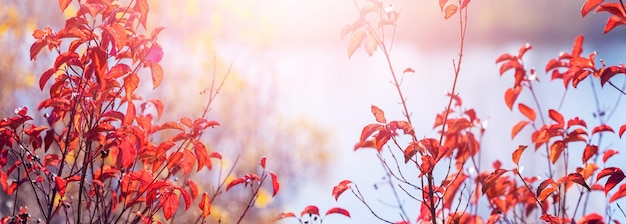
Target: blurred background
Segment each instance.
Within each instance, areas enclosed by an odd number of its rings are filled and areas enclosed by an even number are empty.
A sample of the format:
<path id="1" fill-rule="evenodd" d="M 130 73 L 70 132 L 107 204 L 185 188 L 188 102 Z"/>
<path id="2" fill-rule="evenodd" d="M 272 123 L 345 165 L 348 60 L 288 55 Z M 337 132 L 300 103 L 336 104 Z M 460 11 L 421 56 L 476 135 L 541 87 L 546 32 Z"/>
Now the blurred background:
<path id="1" fill-rule="evenodd" d="M 165 75 L 163 85 L 153 93 L 149 85 L 142 89 L 149 98 L 161 98 L 166 106 L 163 122 L 186 116 L 200 116 L 206 104 L 212 80 L 227 79 L 208 116 L 223 124 L 204 140 L 215 150 L 224 153 L 231 163 L 240 154 L 238 165 L 247 170 L 254 168 L 261 156 L 267 156 L 270 169 L 276 170 L 282 183 L 281 192 L 270 204 L 257 204 L 267 209 L 253 212 L 252 217 L 269 217 L 284 211 L 300 212 L 306 205 L 315 204 L 323 211 L 332 207 L 344 207 L 352 213 L 353 218 L 329 217 L 326 223 L 372 223 L 373 216 L 358 200 L 346 194 L 336 202 L 331 195 L 332 187 L 345 178 L 357 183 L 372 206 L 388 219 L 400 221 L 393 204 L 389 187 L 384 185 L 385 172 L 373 150 L 352 151 L 364 125 L 374 122 L 369 106 L 376 105 L 385 111 L 388 120 L 402 120 L 401 108 L 383 55 L 378 51 L 371 57 L 361 48 L 348 60 L 347 49 L 349 38 L 339 38 L 342 27 L 355 21 L 359 14 L 351 0 L 186 0 L 151 0 L 148 30 L 158 26 L 166 27 L 158 39 L 165 53 L 162 63 Z M 469 6 L 469 21 L 459 89 L 465 108 L 474 108 L 482 119 L 490 120 L 483 140 L 482 151 L 484 168 L 498 159 L 511 168 L 510 153 L 521 144 L 530 144 L 530 129 L 524 129 L 517 139 L 510 140 L 510 129 L 523 115 L 508 110 L 504 103 L 504 91 L 513 84 L 512 73 L 499 77 L 495 58 L 504 53 L 516 53 L 519 47 L 528 42 L 535 48 L 525 55 L 526 67 L 536 67 L 541 84 L 537 89 L 543 108 L 557 108 L 564 89 L 561 81 L 554 82 L 543 72 L 546 62 L 563 51 L 570 52 L 577 35 L 585 35 L 584 56 L 594 51 L 610 65 L 622 63 L 626 30 L 620 27 L 606 35 L 601 34 L 608 14 L 591 14 L 583 19 L 579 13 L 584 0 L 527 0 L 523 1 L 472 1 Z M 418 137 L 432 137 L 436 134 L 431 128 L 436 114 L 444 110 L 453 79 L 452 59 L 458 57 L 459 33 L 457 17 L 445 21 L 436 1 L 397 0 L 384 2 L 401 11 L 391 59 L 398 73 L 409 66 L 417 72 L 403 76 L 403 85 Z M 0 116 L 11 116 L 15 107 L 26 106 L 34 109 L 45 95 L 37 89 L 38 78 L 57 55 L 42 53 L 36 62 L 30 62 L 28 54 L 34 29 L 49 26 L 58 31 L 65 22 L 55 1 L 0 0 Z M 595 102 L 589 78 L 577 90 L 569 90 L 562 111 L 565 118 L 581 116 L 591 128 L 600 123 L 594 118 Z M 599 107 L 603 110 L 612 110 L 619 95 L 613 88 L 600 89 L 596 81 Z M 545 163 L 533 164 L 534 158 L 525 154 L 520 164 L 530 164 L 524 172 L 545 175 Z M 610 122 L 618 124 L 626 123 L 622 104 Z M 603 146 L 621 148 L 620 139 L 608 139 Z M 408 209 L 417 217 L 418 205 L 406 198 Z M 223 209 L 237 215 L 237 199 Z M 73 4 L 65 13 L 69 15 L 77 9 Z M 614 82 L 621 85 L 624 77 L 615 77 Z M 521 95 L 519 100 L 530 102 L 529 96 Z M 604 206 L 599 206 L 596 212 L 604 215 Z M 594 203 L 607 204 L 602 199 Z M 4 204 L 0 213 L 10 205 Z M 292 219 L 281 223 L 294 223 Z"/>

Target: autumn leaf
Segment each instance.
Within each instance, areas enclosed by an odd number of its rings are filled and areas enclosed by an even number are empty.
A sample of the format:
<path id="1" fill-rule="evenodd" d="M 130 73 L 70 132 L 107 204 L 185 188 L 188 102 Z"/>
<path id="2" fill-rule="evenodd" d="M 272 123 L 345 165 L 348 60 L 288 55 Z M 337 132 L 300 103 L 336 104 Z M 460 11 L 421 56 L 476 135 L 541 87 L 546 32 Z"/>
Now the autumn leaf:
<path id="1" fill-rule="evenodd" d="M 507 106 L 511 111 L 513 106 L 513 105 L 518 97 L 522 89 L 522 88 L 518 86 L 519 87 L 508 88 L 505 93 L 505 101 Z"/>
<path id="2" fill-rule="evenodd" d="M 482 189 L 481 188 L 482 194 L 484 194 L 494 185 L 498 178 L 510 170 L 501 169 L 497 169 L 487 176 L 483 182 Z"/>
<path id="3" fill-rule="evenodd" d="M 550 147 L 550 153 L 549 157 L 552 164 L 556 163 L 556 162 L 560 157 L 563 151 L 567 146 L 563 141 L 559 140 L 556 140 Z"/>
<path id="4" fill-rule="evenodd" d="M 518 165 L 519 161 L 519 160 L 523 152 L 523 151 L 528 147 L 524 145 L 520 145 L 512 154 L 512 159 L 515 165 L 520 166 Z"/>
<path id="5" fill-rule="evenodd" d="M 202 196 L 202 199 L 198 206 L 202 212 L 202 216 L 205 218 L 209 216 L 210 215 L 211 201 L 207 193 L 205 191 Z"/>
<path id="6" fill-rule="evenodd" d="M 272 188 L 273 190 L 272 197 L 275 197 L 279 190 L 280 186 L 280 184 L 276 175 L 274 172 L 270 171 L 269 173 L 271 177 L 272 181 Z"/>
<path id="7" fill-rule="evenodd" d="M 157 88 L 161 83 L 163 79 L 163 70 L 161 66 L 157 63 L 151 63 L 149 67 L 150 67 L 152 80 L 153 82 L 153 90 Z"/>
<path id="8" fill-rule="evenodd" d="M 541 182 L 537 189 L 536 194 L 539 201 L 543 201 L 550 195 L 555 192 L 556 192 L 557 187 L 556 184 L 553 179 L 549 178 Z"/>
<path id="9" fill-rule="evenodd" d="M 159 204 L 162 206 L 163 214 L 166 220 L 167 220 L 171 219 L 173 215 L 176 211 L 178 208 L 179 203 L 179 199 L 177 195 L 175 193 L 171 192 L 165 192 L 159 199 Z"/>
<path id="10" fill-rule="evenodd" d="M 526 44 L 521 47 L 520 47 L 518 55 L 518 58 L 522 58 L 525 53 L 529 50 L 532 49 L 532 45 L 531 45 L 528 43 L 526 43 Z"/>
<path id="11" fill-rule="evenodd" d="M 619 189 L 615 192 L 614 192 L 609 201 L 609 203 L 611 203 L 625 196 L 626 196 L 626 184 L 622 184 Z"/>
<path id="12" fill-rule="evenodd" d="M 620 182 L 625 178 L 625 176 L 623 172 L 620 168 L 616 167 L 609 167 L 604 169 L 597 174 L 596 181 L 600 180 L 604 177 L 609 176 L 604 188 L 605 194 L 606 195 L 608 195 L 608 192 L 612 189 Z"/>
<path id="13" fill-rule="evenodd" d="M 601 86 L 603 86 L 614 76 L 618 74 L 626 74 L 626 69 L 622 66 L 610 66 L 608 67 L 603 69 L 600 75 Z"/>
<path id="14" fill-rule="evenodd" d="M 520 121 L 512 128 L 511 139 L 514 139 L 517 134 L 530 122 L 527 121 Z"/>
<path id="15" fill-rule="evenodd" d="M 615 28 L 616 27 L 622 25 L 626 25 L 626 21 L 622 18 L 615 16 L 611 16 L 606 23 L 603 33 L 605 34 L 609 32 Z"/>
<path id="16" fill-rule="evenodd" d="M 301 216 L 304 216 L 306 214 L 315 215 L 319 216 L 319 211 L 318 207 L 313 205 L 308 205 L 310 206 L 306 206 L 301 213 Z"/>
<path id="17" fill-rule="evenodd" d="M 587 145 L 584 150 L 582 158 L 582 162 L 585 163 L 593 156 L 598 152 L 598 146 L 596 145 Z"/>
<path id="18" fill-rule="evenodd" d="M 609 125 L 605 124 L 601 124 L 601 125 L 594 127 L 592 131 L 592 135 L 599 132 L 610 132 L 614 133 L 614 131 Z"/>
<path id="19" fill-rule="evenodd" d="M 504 61 L 512 60 L 516 60 L 518 59 L 514 56 L 508 53 L 505 53 L 501 55 L 496 59 L 496 64 L 497 64 Z M 500 75 L 502 75 L 501 73 Z"/>
<path id="20" fill-rule="evenodd" d="M 447 5 L 444 10 L 444 17 L 445 19 L 449 19 L 451 17 L 457 12 L 458 8 L 459 7 L 455 4 L 449 4 L 451 5 Z"/>
<path id="21" fill-rule="evenodd" d="M 405 68 L 407 69 L 403 70 L 403 73 L 410 73 L 408 72 L 413 73 L 416 71 L 414 69 L 410 68 Z"/>
<path id="22" fill-rule="evenodd" d="M 563 177 L 562 177 L 558 180 L 559 184 L 565 183 L 567 187 L 568 185 L 569 182 L 573 182 L 585 187 L 589 192 L 590 188 L 585 181 L 585 178 L 579 173 L 571 173 L 567 175 Z"/>
<path id="23" fill-rule="evenodd" d="M 557 111 L 552 109 L 550 109 L 549 112 L 549 117 L 556 122 L 561 125 L 564 126 L 564 119 L 562 115 Z"/>
<path id="24" fill-rule="evenodd" d="M 618 151 L 611 149 L 607 150 L 603 153 L 603 163 L 606 163 L 607 160 L 614 155 L 619 153 Z"/>
<path id="25" fill-rule="evenodd" d="M 603 0 L 586 0 L 581 9 L 581 15 L 584 17 L 591 11 L 603 2 Z"/>
<path id="26" fill-rule="evenodd" d="M 337 185 L 333 187 L 332 194 L 333 198 L 337 201 L 339 196 L 345 191 L 348 189 L 350 189 L 350 186 L 348 185 L 352 184 L 352 181 L 348 180 L 343 180 Z"/>
<path id="27" fill-rule="evenodd" d="M 411 142 L 405 149 L 404 151 L 405 163 L 409 163 L 407 162 L 411 160 L 411 159 L 418 151 L 418 143 L 414 142 Z"/>
<path id="28" fill-rule="evenodd" d="M 149 9 L 149 5 L 147 0 L 136 0 L 135 3 L 134 7 L 133 5 L 133 10 L 139 13 L 140 17 L 140 22 L 144 29 L 146 28 L 147 18 Z"/>
<path id="29" fill-rule="evenodd" d="M 368 31 L 367 33 L 367 37 L 365 43 L 365 48 L 369 56 L 372 56 L 374 52 L 377 48 L 378 46 L 378 42 L 375 35 L 372 32 Z"/>
<path id="30" fill-rule="evenodd" d="M 520 103 L 519 105 L 518 103 L 518 108 L 523 115 L 525 116 L 530 120 L 534 122 L 536 118 L 536 112 L 531 108 L 522 103 Z"/>
<path id="31" fill-rule="evenodd" d="M 350 217 L 350 213 L 346 210 L 342 208 L 335 207 L 330 209 L 325 213 L 325 215 L 334 214 L 340 214 L 345 216 Z"/>
<path id="32" fill-rule="evenodd" d="M 371 107 L 371 111 L 375 118 L 377 122 L 382 123 L 386 123 L 386 118 L 385 118 L 383 110 L 382 110 L 376 106 L 372 105 Z"/>
<path id="33" fill-rule="evenodd" d="M 283 218 L 294 217 L 295 219 L 296 215 L 292 212 L 284 212 L 282 213 L 281 213 L 277 216 L 276 220 L 283 219 Z"/>
<path id="34" fill-rule="evenodd" d="M 348 55 L 350 59 L 353 54 L 361 45 L 366 34 L 365 31 L 361 30 L 358 31 L 353 33 L 348 46 Z"/>

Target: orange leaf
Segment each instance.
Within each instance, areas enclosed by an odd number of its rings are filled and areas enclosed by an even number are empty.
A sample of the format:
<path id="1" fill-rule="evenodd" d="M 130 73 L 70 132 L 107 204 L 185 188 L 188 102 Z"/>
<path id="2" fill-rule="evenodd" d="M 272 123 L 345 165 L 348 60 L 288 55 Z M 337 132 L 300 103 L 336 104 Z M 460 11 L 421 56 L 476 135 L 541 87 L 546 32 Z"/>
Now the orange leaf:
<path id="1" fill-rule="evenodd" d="M 594 145 L 587 145 L 584 150 L 582 158 L 582 162 L 585 163 L 593 156 L 598 152 L 598 146 Z"/>
<path id="2" fill-rule="evenodd" d="M 205 218 L 209 216 L 210 214 L 211 201 L 207 193 L 205 191 L 202 196 L 202 199 L 198 206 L 202 212 L 203 217 Z"/>
<path id="3" fill-rule="evenodd" d="M 372 56 L 373 54 L 376 50 L 378 46 L 378 42 L 376 39 L 376 38 L 373 33 L 368 31 L 367 33 L 367 37 L 365 43 L 365 48 L 369 56 Z"/>
<path id="4" fill-rule="evenodd" d="M 563 141 L 559 140 L 557 140 L 551 145 L 550 150 L 550 161 L 554 164 L 560 157 L 563 151 L 566 147 L 566 146 Z"/>
<path id="5" fill-rule="evenodd" d="M 375 118 L 377 122 L 382 123 L 386 123 L 386 119 L 384 115 L 384 111 L 379 108 L 376 106 L 372 105 L 371 107 L 371 111 Z"/>
<path id="6" fill-rule="evenodd" d="M 543 201 L 550 195 L 555 192 L 557 188 L 556 184 L 553 179 L 546 179 L 538 186 L 537 191 L 536 193 L 539 200 L 539 201 Z"/>
<path id="7" fill-rule="evenodd" d="M 579 35 L 575 40 L 572 52 L 572 57 L 579 57 L 582 52 L 583 51 L 582 46 L 584 40 L 584 36 L 583 35 Z"/>
<path id="8" fill-rule="evenodd" d="M 197 198 L 199 189 L 197 185 L 192 179 L 188 179 L 187 182 L 188 185 L 190 189 L 191 195 L 192 198 L 195 199 Z"/>
<path id="9" fill-rule="evenodd" d="M 507 106 L 511 111 L 513 106 L 513 105 L 515 102 L 522 89 L 522 88 L 518 86 L 519 87 L 509 88 L 507 89 L 505 93 L 505 101 Z"/>
<path id="10" fill-rule="evenodd" d="M 564 119 L 562 115 L 557 111 L 552 109 L 551 109 L 549 111 L 549 117 L 553 120 L 557 122 L 558 124 L 563 125 L 564 125 Z"/>
<path id="11" fill-rule="evenodd" d="M 458 8 L 459 7 L 455 4 L 451 4 L 447 6 L 446 6 L 444 10 L 445 14 L 444 17 L 445 19 L 449 19 L 451 17 L 457 12 Z"/>
<path id="12" fill-rule="evenodd" d="M 405 73 L 410 73 L 408 72 L 413 73 L 415 72 L 415 70 L 411 68 L 407 68 L 402 72 Z"/>
<path id="13" fill-rule="evenodd" d="M 163 79 L 163 70 L 161 66 L 159 64 L 155 63 L 151 63 L 150 66 L 151 73 L 153 84 L 153 90 L 157 88 L 161 83 Z"/>
<path id="14" fill-rule="evenodd" d="M 361 30 L 357 31 L 358 32 L 353 33 L 348 46 L 348 55 L 350 59 L 353 54 L 361 45 L 366 34 L 365 31 Z"/>
<path id="15" fill-rule="evenodd" d="M 444 7 L 448 0 L 439 0 L 440 11 L 443 12 Z"/>
<path id="16" fill-rule="evenodd" d="M 517 134 L 530 122 L 527 121 L 519 121 L 512 129 L 511 138 L 514 139 Z"/>
<path id="17" fill-rule="evenodd" d="M 535 121 L 536 117 L 536 112 L 531 108 L 522 103 L 520 103 L 519 105 L 518 103 L 518 108 L 522 114 L 526 116 L 529 120 L 534 121 Z"/>
<path id="18" fill-rule="evenodd" d="M 272 180 L 272 186 L 273 192 L 272 197 L 273 197 L 278 193 L 280 186 L 280 184 L 275 173 L 271 171 L 269 172 Z"/>
<path id="19" fill-rule="evenodd" d="M 453 180 L 449 181 L 451 182 L 446 188 L 443 195 L 444 209 L 450 209 L 452 205 L 454 200 L 458 198 L 457 195 L 458 190 L 459 190 L 468 176 L 461 172 L 456 175 L 452 175 L 449 177 Z"/>
<path id="20" fill-rule="evenodd" d="M 68 7 L 72 0 L 58 0 L 58 4 L 61 10 L 61 12 L 65 12 L 63 11 Z"/>
<path id="21" fill-rule="evenodd" d="M 626 21 L 623 19 L 617 16 L 612 16 L 608 19 L 603 32 L 605 34 L 609 32 L 616 27 L 622 25 L 626 25 Z"/>
<path id="22" fill-rule="evenodd" d="M 123 84 L 125 92 L 126 92 L 126 100 L 131 102 L 133 93 L 138 86 L 140 80 L 136 73 L 131 73 L 131 74 L 127 76 L 122 80 L 124 80 L 124 84 Z"/>
<path id="23" fill-rule="evenodd" d="M 433 170 L 436 163 L 432 156 L 430 155 L 425 155 L 420 158 L 422 158 L 422 162 L 419 167 L 419 168 L 421 172 L 419 176 L 421 178 L 423 175 L 428 174 Z"/>
<path id="24" fill-rule="evenodd" d="M 277 220 L 289 217 L 294 217 L 294 218 L 296 217 L 294 213 L 292 212 L 282 212 L 284 213 L 280 213 L 277 217 L 276 220 Z"/>
<path id="25" fill-rule="evenodd" d="M 140 22 L 144 29 L 146 28 L 147 18 L 149 9 L 149 5 L 147 1 L 148 0 L 136 0 L 134 7 L 133 5 L 133 10 L 138 13 L 139 13 L 140 17 Z"/>
<path id="26" fill-rule="evenodd" d="M 237 185 L 245 182 L 244 178 L 238 178 L 233 180 L 227 185 L 226 190 L 227 191 L 234 186 L 236 186 Z"/>
<path id="27" fill-rule="evenodd" d="M 339 196 L 345 191 L 351 187 L 348 185 L 352 184 L 352 181 L 348 180 L 343 180 L 337 185 L 333 187 L 332 195 L 335 199 L 337 201 Z"/>
<path id="28" fill-rule="evenodd" d="M 524 145 L 520 145 L 512 154 L 512 159 L 515 165 L 518 165 L 519 161 L 520 158 L 523 152 L 523 151 L 528 147 Z"/>
<path id="29" fill-rule="evenodd" d="M 579 173 L 571 173 L 559 179 L 559 184 L 564 183 L 569 187 L 568 182 L 573 182 L 585 187 L 589 192 L 590 188 L 586 183 L 584 177 Z"/>
<path id="30" fill-rule="evenodd" d="M 408 162 L 418 151 L 418 144 L 415 142 L 411 142 L 405 149 L 404 151 L 405 163 L 409 163 Z"/>
<path id="31" fill-rule="evenodd" d="M 586 0 L 581 9 L 581 13 L 584 18 L 590 11 L 591 11 L 603 2 L 603 0 Z"/>
<path id="32" fill-rule="evenodd" d="M 577 117 L 574 118 L 569 120 L 567 124 L 567 127 L 568 129 L 573 126 L 578 125 L 582 126 L 586 128 L 587 126 L 585 121 Z"/>
<path id="33" fill-rule="evenodd" d="M 329 209 L 325 214 L 325 215 L 334 214 L 340 214 L 345 216 L 350 217 L 350 215 L 348 211 L 344 209 L 336 207 Z"/>
<path id="34" fill-rule="evenodd" d="M 368 138 L 375 132 L 383 128 L 383 125 L 379 124 L 367 124 L 363 129 L 360 138 L 359 142 L 363 142 Z"/>
<path id="35" fill-rule="evenodd" d="M 491 188 L 498 178 L 510 170 L 500 169 L 496 169 L 490 174 L 486 177 L 483 183 L 482 188 L 482 194 L 485 194 L 488 189 Z"/>

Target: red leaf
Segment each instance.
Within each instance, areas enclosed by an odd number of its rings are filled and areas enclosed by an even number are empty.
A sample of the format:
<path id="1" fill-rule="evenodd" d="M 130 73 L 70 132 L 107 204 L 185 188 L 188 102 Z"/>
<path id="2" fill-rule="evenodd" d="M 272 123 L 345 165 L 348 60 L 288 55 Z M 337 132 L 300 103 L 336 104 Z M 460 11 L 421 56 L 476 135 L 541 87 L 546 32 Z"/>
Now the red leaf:
<path id="1" fill-rule="evenodd" d="M 514 56 L 508 53 L 505 53 L 501 55 L 496 59 L 496 64 L 497 64 L 504 61 L 511 60 L 516 60 L 518 59 Z M 502 75 L 501 73 L 500 75 Z"/>
<path id="2" fill-rule="evenodd" d="M 188 185 L 190 189 L 191 196 L 194 200 L 195 199 L 197 198 L 199 189 L 197 185 L 192 179 L 188 179 L 187 182 Z"/>
<path id="3" fill-rule="evenodd" d="M 539 201 L 543 201 L 550 195 L 555 192 L 557 187 L 556 184 L 553 179 L 547 179 L 540 183 L 540 184 L 537 189 L 536 194 Z"/>
<path id="4" fill-rule="evenodd" d="M 307 205 L 301 213 L 301 216 L 304 216 L 306 214 L 315 215 L 319 216 L 319 211 L 318 207 L 313 205 L 309 205 L 308 207 Z"/>
<path id="5" fill-rule="evenodd" d="M 189 209 L 191 201 L 190 194 L 185 190 L 182 188 L 178 187 L 175 189 L 178 189 L 180 193 L 184 200 L 185 206 L 185 210 Z"/>
<path id="6" fill-rule="evenodd" d="M 457 192 L 458 194 L 458 190 L 462 188 L 463 184 L 464 183 L 468 176 L 461 172 L 455 175 L 450 175 L 448 179 L 444 181 L 447 185 L 446 189 L 443 194 L 444 209 L 449 209 L 452 207 L 453 203 L 454 200 L 458 199 Z"/>
<path id="7" fill-rule="evenodd" d="M 602 124 L 598 126 L 593 128 L 592 133 L 592 135 L 598 132 L 606 132 L 606 131 L 614 133 L 614 131 L 610 126 L 605 124 Z"/>
<path id="8" fill-rule="evenodd" d="M 612 77 L 618 74 L 626 74 L 626 69 L 622 66 L 608 66 L 610 67 L 600 70 L 602 71 L 600 75 L 601 84 L 603 87 L 605 83 L 609 81 Z"/>
<path id="9" fill-rule="evenodd" d="M 585 187 L 589 192 L 590 188 L 585 181 L 584 177 L 579 173 L 571 173 L 559 179 L 558 183 L 566 183 L 567 186 L 567 182 L 573 182 Z"/>
<path id="10" fill-rule="evenodd" d="M 379 108 L 376 106 L 372 105 L 371 107 L 371 111 L 375 118 L 377 122 L 382 123 L 386 123 L 386 119 L 384 115 L 384 111 Z"/>
<path id="11" fill-rule="evenodd" d="M 603 2 L 603 0 L 586 0 L 586 1 L 583 5 L 581 9 L 581 13 L 584 18 L 590 11 L 591 11 Z"/>
<path id="12" fill-rule="evenodd" d="M 448 0 L 439 0 L 440 11 L 443 12 L 444 7 Z"/>
<path id="13" fill-rule="evenodd" d="M 457 12 L 458 8 L 459 7 L 455 4 L 451 4 L 447 6 L 446 6 L 444 10 L 445 15 L 444 16 L 445 19 L 449 19 L 451 17 Z"/>
<path id="14" fill-rule="evenodd" d="M 36 42 L 31 45 L 30 52 L 30 58 L 31 60 L 35 60 L 38 54 L 47 44 L 46 42 L 41 40 L 37 40 Z"/>
<path id="15" fill-rule="evenodd" d="M 434 168 L 436 164 L 436 163 L 432 156 L 430 155 L 425 155 L 420 158 L 422 158 L 422 162 L 419 167 L 419 168 L 421 172 L 419 176 L 420 178 L 424 175 L 426 174 L 430 174 Z"/>
<path id="16" fill-rule="evenodd" d="M 410 73 L 408 72 L 413 73 L 416 71 L 411 68 L 407 68 L 402 72 L 405 73 Z"/>
<path id="17" fill-rule="evenodd" d="M 50 69 L 49 69 L 45 72 L 44 72 L 40 78 L 39 82 L 40 90 L 44 90 L 43 89 L 45 85 L 55 72 L 52 68 Z"/>
<path id="18" fill-rule="evenodd" d="M 553 120 L 557 122 L 559 124 L 563 126 L 564 126 L 564 119 L 562 115 L 557 111 L 552 109 L 550 109 L 549 112 L 549 117 Z"/>
<path id="19" fill-rule="evenodd" d="M 604 188 L 606 196 L 607 194 L 608 196 L 608 192 L 624 179 L 625 176 L 623 172 L 620 168 L 616 167 L 608 167 L 610 168 L 606 168 L 599 172 L 596 178 L 596 181 L 606 176 L 610 176 L 606 183 Z"/>
<path id="20" fill-rule="evenodd" d="M 507 106 L 511 111 L 513 106 L 513 105 L 515 102 L 522 89 L 522 88 L 518 86 L 519 87 L 509 88 L 507 89 L 505 93 L 505 101 Z"/>
<path id="21" fill-rule="evenodd" d="M 339 196 L 345 191 L 348 189 L 350 189 L 350 186 L 348 185 L 352 184 L 352 181 L 348 180 L 343 180 L 337 185 L 333 187 L 332 195 L 337 202 Z"/>
<path id="22" fill-rule="evenodd" d="M 56 188 L 58 192 L 61 197 L 64 197 L 65 194 L 67 181 L 59 176 L 56 176 L 55 179 Z"/>
<path id="23" fill-rule="evenodd" d="M 582 126 L 586 128 L 587 126 L 585 121 L 581 119 L 580 119 L 577 117 L 574 118 L 569 120 L 567 124 L 567 127 L 568 129 L 573 126 L 578 125 Z"/>
<path id="24" fill-rule="evenodd" d="M 534 122 L 536 118 L 536 112 L 531 108 L 522 103 L 518 104 L 518 106 L 521 113 L 527 117 L 530 120 Z"/>
<path id="25" fill-rule="evenodd" d="M 366 34 L 364 30 L 358 30 L 358 31 L 353 33 L 348 46 L 348 55 L 350 59 L 351 57 L 356 50 L 357 49 L 360 47 Z"/>
<path id="26" fill-rule="evenodd" d="M 245 182 L 244 178 L 238 178 L 233 180 L 227 185 L 226 190 L 227 191 L 234 186 L 236 186 L 237 185 Z"/>
<path id="27" fill-rule="evenodd" d="M 210 159 L 209 158 L 207 150 L 205 146 L 202 142 L 197 140 L 193 140 L 193 147 L 196 159 L 198 163 L 197 170 L 199 172 L 202 168 L 206 166 L 209 170 L 212 168 Z"/>
<path id="28" fill-rule="evenodd" d="M 609 201 L 609 203 L 611 203 L 618 199 L 622 198 L 622 197 L 626 196 L 626 184 L 622 184 L 619 189 L 618 191 L 614 192 Z"/>
<path id="29" fill-rule="evenodd" d="M 523 151 L 528 147 L 524 145 L 520 145 L 512 154 L 512 159 L 515 165 L 518 165 L 519 161 L 520 158 L 523 152 Z"/>
<path id="30" fill-rule="evenodd" d="M 585 163 L 593 156 L 598 152 L 598 146 L 594 145 L 587 145 L 584 150 L 582 158 L 582 162 Z"/>
<path id="31" fill-rule="evenodd" d="M 526 44 L 521 47 L 520 47 L 518 55 L 518 58 L 522 58 L 525 53 L 529 50 L 533 48 L 532 47 L 529 43 L 526 43 Z"/>
<path id="32" fill-rule="evenodd" d="M 584 40 L 584 36 L 583 35 L 579 35 L 575 40 L 573 48 L 572 55 L 574 58 L 579 57 L 582 52 L 583 51 L 582 46 Z"/>
<path id="33" fill-rule="evenodd" d="M 470 0 L 463 0 L 463 1 L 460 8 L 461 10 L 465 8 L 466 6 L 467 8 L 467 6 L 470 2 Z"/>
<path id="34" fill-rule="evenodd" d="M 514 68 L 517 70 L 518 69 L 523 69 L 522 65 L 517 61 L 519 60 L 511 60 L 507 62 L 503 64 L 502 64 L 499 70 L 499 74 L 502 75 L 507 71 Z"/>
<path id="35" fill-rule="evenodd" d="M 136 73 L 132 73 L 124 78 L 124 89 L 126 92 L 126 100 L 131 102 L 133 93 L 138 86 L 140 80 Z"/>
<path id="36" fill-rule="evenodd" d="M 135 4 L 132 9 L 140 14 L 140 22 L 143 27 L 146 28 L 147 18 L 149 9 L 149 5 L 147 1 L 148 0 L 136 0 Z"/>
<path id="37" fill-rule="evenodd" d="M 486 177 L 483 183 L 482 188 L 482 194 L 485 194 L 488 189 L 491 188 L 498 178 L 510 170 L 500 169 L 496 169 L 490 174 Z"/>
<path id="38" fill-rule="evenodd" d="M 550 71 L 551 70 L 555 69 L 562 67 L 566 67 L 566 64 L 563 62 L 559 61 L 555 59 L 551 59 L 546 65 L 545 72 L 546 70 L 546 73 Z M 552 79 L 554 80 L 556 77 L 553 76 Z M 556 70 L 554 71 L 557 72 Z"/>
<path id="39" fill-rule="evenodd" d="M 405 149 L 404 151 L 405 163 L 409 163 L 408 162 L 418 151 L 418 144 L 415 142 L 411 142 Z"/>
<path id="40" fill-rule="evenodd" d="M 334 214 L 340 214 L 345 216 L 350 217 L 350 215 L 348 211 L 344 209 L 336 207 L 329 209 L 325 214 L 325 215 Z"/>
<path id="41" fill-rule="evenodd" d="M 160 65 L 156 63 L 151 63 L 153 64 L 150 64 L 151 75 L 153 83 L 153 90 L 157 88 L 161 83 L 163 79 L 163 70 L 161 66 Z"/>
<path id="42" fill-rule="evenodd" d="M 209 216 L 210 214 L 211 200 L 206 192 L 204 192 L 202 196 L 202 199 L 198 206 L 202 212 L 202 216 L 205 218 Z"/>
<path id="43" fill-rule="evenodd" d="M 266 169 L 266 158 L 267 157 L 263 156 L 260 161 L 260 164 L 263 169 Z"/>
<path id="44" fill-rule="evenodd" d="M 173 215 L 176 211 L 178 208 L 179 203 L 179 199 L 177 195 L 172 192 L 166 192 L 160 197 L 159 202 L 159 203 L 162 207 L 163 213 L 166 220 L 167 220 L 171 219 Z"/>
<path id="45" fill-rule="evenodd" d="M 622 18 L 616 16 L 612 16 L 608 19 L 603 32 L 605 34 L 609 32 L 616 27 L 622 25 L 626 25 L 626 21 Z"/>
<path id="46" fill-rule="evenodd" d="M 606 163 L 607 160 L 614 155 L 619 153 L 618 151 L 611 149 L 607 150 L 603 153 L 603 163 Z"/>
<path id="47" fill-rule="evenodd" d="M 511 138 L 514 139 L 517 134 L 530 122 L 527 121 L 519 121 L 512 129 Z"/>
<path id="48" fill-rule="evenodd" d="M 273 197 L 278 193 L 280 186 L 280 184 L 276 175 L 276 174 L 271 171 L 269 172 L 272 180 L 272 186 L 273 192 L 272 197 Z"/>

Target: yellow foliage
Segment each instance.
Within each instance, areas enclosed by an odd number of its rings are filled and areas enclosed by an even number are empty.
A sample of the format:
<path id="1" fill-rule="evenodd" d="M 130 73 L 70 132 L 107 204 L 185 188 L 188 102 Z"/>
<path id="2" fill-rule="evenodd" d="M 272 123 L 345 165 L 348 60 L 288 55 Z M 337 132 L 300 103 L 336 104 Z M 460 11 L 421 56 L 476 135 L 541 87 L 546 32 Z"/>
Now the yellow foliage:
<path id="1" fill-rule="evenodd" d="M 255 206 L 259 208 L 264 208 L 273 201 L 273 198 L 269 192 L 263 188 L 260 188 L 255 202 Z"/>

